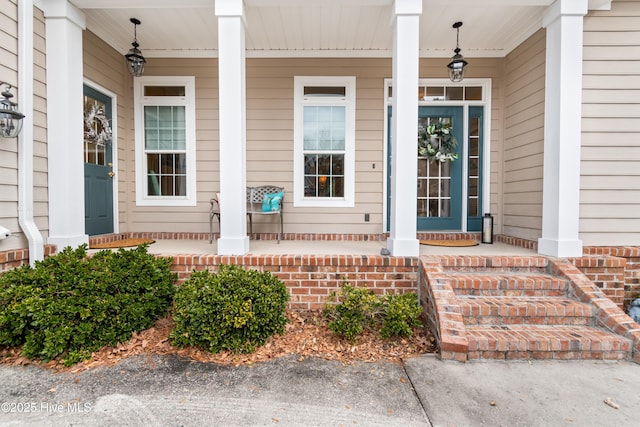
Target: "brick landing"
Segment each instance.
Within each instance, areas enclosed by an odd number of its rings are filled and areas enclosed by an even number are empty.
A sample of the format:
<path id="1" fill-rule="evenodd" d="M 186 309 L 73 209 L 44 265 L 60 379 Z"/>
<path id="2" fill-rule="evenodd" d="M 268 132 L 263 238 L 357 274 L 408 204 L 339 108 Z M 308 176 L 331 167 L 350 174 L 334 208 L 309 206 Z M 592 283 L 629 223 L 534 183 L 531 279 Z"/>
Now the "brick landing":
<path id="1" fill-rule="evenodd" d="M 569 262 L 541 257 L 433 257 L 420 258 L 418 286 L 420 299 L 426 314 L 429 326 L 439 340 L 440 358 L 460 361 L 484 359 L 570 359 L 633 360 L 640 364 L 640 327 L 634 322 L 575 266 Z"/>

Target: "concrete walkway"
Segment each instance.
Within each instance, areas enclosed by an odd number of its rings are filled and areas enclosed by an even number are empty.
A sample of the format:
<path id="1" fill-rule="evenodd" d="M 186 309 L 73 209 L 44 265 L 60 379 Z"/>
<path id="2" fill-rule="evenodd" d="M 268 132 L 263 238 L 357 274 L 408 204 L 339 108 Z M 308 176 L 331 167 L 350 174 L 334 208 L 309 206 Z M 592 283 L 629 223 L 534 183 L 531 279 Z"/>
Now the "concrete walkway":
<path id="1" fill-rule="evenodd" d="M 198 363 L 176 357 L 140 356 L 127 359 L 115 366 L 78 373 L 55 373 L 35 367 L 16 367 L 0 366 L 0 426 L 64 425 L 97 426 L 200 426 L 205 425 L 238 426 L 430 426 L 636 426 L 640 407 L 640 366 L 631 363 L 573 362 L 508 362 L 444 363 L 430 355 L 408 360 L 404 365 L 385 362 L 348 365 L 316 359 L 299 360 L 294 355 L 263 364 L 235 367 Z M 609 398 L 612 406 L 605 403 Z"/>

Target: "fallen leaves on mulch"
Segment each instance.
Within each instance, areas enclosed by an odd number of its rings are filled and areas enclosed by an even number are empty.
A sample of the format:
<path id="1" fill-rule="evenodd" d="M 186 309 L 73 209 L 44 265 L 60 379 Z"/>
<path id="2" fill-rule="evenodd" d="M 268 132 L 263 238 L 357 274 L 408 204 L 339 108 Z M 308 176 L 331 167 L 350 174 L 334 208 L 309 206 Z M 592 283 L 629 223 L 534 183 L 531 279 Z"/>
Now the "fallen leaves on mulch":
<path id="1" fill-rule="evenodd" d="M 157 321 L 154 327 L 134 334 L 131 340 L 113 347 L 105 347 L 93 353 L 90 359 L 68 368 L 64 367 L 61 360 L 54 360 L 44 364 L 45 367 L 74 373 L 97 367 L 114 365 L 124 358 L 140 354 L 177 355 L 197 361 L 239 366 L 268 361 L 278 357 L 294 354 L 301 360 L 310 357 L 314 357 L 339 361 L 346 364 L 356 361 L 372 362 L 381 360 L 396 361 L 435 351 L 435 339 L 427 328 L 416 329 L 411 338 L 382 339 L 377 332 L 365 332 L 353 343 L 334 334 L 327 326 L 327 322 L 320 312 L 287 312 L 289 320 L 285 334 L 273 337 L 251 354 L 238 354 L 231 352 L 223 352 L 215 354 L 193 347 L 180 349 L 170 345 L 168 337 L 173 325 L 171 317 L 166 317 Z M 23 365 L 35 363 L 19 355 L 19 349 L 0 349 L 0 363 L 16 365 Z"/>

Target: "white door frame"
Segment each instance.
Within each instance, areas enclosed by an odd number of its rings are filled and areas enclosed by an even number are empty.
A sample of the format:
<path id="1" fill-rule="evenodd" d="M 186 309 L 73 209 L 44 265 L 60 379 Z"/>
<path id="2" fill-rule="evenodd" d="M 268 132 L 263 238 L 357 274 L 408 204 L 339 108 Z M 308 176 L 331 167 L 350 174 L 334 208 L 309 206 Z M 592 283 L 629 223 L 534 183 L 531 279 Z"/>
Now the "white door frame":
<path id="1" fill-rule="evenodd" d="M 418 87 L 427 86 L 443 86 L 452 87 L 481 86 L 483 90 L 483 96 L 481 101 L 456 101 L 434 100 L 419 100 L 418 106 L 462 106 L 464 113 L 463 139 L 461 149 L 461 159 L 466 158 L 468 147 L 468 106 L 484 106 L 483 141 L 483 149 L 482 204 L 482 213 L 490 213 L 491 139 L 491 110 L 492 78 L 472 78 L 466 79 L 461 82 L 452 82 L 448 79 L 436 79 L 420 78 Z M 391 104 L 390 89 L 392 85 L 392 79 L 386 78 L 384 82 L 383 111 L 384 115 L 383 144 L 383 166 L 384 170 L 383 189 L 383 208 L 382 212 L 383 224 L 383 232 L 388 231 L 387 214 L 388 206 L 387 202 L 388 188 L 388 131 L 388 108 Z M 461 213 L 462 217 L 462 231 L 467 231 L 467 187 L 463 184 Z M 462 179 L 466 183 L 468 179 L 468 167 L 467 162 L 463 162 L 463 172 Z"/>
<path id="2" fill-rule="evenodd" d="M 117 99 L 117 94 L 90 80 L 85 78 L 83 84 L 103 94 L 111 99 L 111 108 L 112 152 L 112 170 L 116 173 L 115 178 L 113 181 L 113 189 L 112 193 L 113 201 L 113 231 L 116 235 L 119 231 L 118 186 L 119 182 L 118 171 L 118 132 Z M 82 196 L 84 199 L 84 192 Z"/>

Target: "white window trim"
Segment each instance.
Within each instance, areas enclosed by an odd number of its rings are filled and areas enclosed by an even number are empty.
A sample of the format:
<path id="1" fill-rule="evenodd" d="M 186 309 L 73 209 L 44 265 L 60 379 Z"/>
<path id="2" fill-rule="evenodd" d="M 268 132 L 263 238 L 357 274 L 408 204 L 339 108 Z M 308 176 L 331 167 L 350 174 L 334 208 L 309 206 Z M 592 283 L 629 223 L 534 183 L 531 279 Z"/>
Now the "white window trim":
<path id="1" fill-rule="evenodd" d="M 196 206 L 196 180 L 195 99 L 195 76 L 145 76 L 134 78 L 134 110 L 136 189 L 136 206 Z M 144 140 L 144 105 L 174 105 L 185 106 L 186 135 L 186 165 L 187 171 L 186 196 L 148 196 L 146 191 L 147 181 L 147 163 L 145 159 Z M 163 86 L 185 86 L 185 96 L 173 97 L 144 97 L 144 86 Z"/>
<path id="2" fill-rule="evenodd" d="M 294 198 L 293 203 L 294 207 L 354 207 L 355 197 L 355 129 L 356 103 L 356 78 L 352 76 L 337 76 L 333 77 L 321 76 L 294 76 Z M 304 146 L 303 107 L 310 105 L 346 105 L 344 177 L 344 198 L 309 198 L 304 196 Z M 335 98 L 323 98 L 319 97 L 304 99 L 304 86 L 344 86 L 346 91 L 344 99 L 337 103 Z"/>

